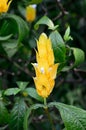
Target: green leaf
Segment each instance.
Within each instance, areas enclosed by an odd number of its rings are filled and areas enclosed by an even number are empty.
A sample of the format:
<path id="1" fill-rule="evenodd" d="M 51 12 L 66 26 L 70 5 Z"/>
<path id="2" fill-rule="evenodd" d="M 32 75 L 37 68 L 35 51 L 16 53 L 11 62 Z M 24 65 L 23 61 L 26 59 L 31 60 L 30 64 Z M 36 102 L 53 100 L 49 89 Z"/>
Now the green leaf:
<path id="1" fill-rule="evenodd" d="M 66 29 L 64 37 L 68 37 L 70 34 L 70 28 L 69 25 L 67 29 Z"/>
<path id="2" fill-rule="evenodd" d="M 5 89 L 4 95 L 10 96 L 11 95 L 15 95 L 19 93 L 20 91 L 20 89 L 18 88 L 10 88 L 6 90 Z"/>
<path id="3" fill-rule="evenodd" d="M 55 62 L 60 62 L 58 63 L 65 62 L 66 52 L 66 48 L 63 40 L 60 34 L 58 33 L 60 32 L 55 31 L 50 34 L 50 38 L 52 42 L 52 46 L 54 51 L 55 58 Z"/>
<path id="4" fill-rule="evenodd" d="M 0 100 L 2 97 L 2 90 L 0 90 Z"/>
<path id="5" fill-rule="evenodd" d="M 74 63 L 70 66 L 64 66 L 64 68 L 60 71 L 63 71 L 64 72 L 74 68 L 75 67 L 76 67 L 85 61 L 85 53 L 83 52 L 84 51 L 78 48 L 69 48 L 71 52 L 72 52 L 74 52 L 70 54 L 74 56 Z M 71 50 L 72 50 L 73 51 L 71 51 Z"/>
<path id="6" fill-rule="evenodd" d="M 23 99 L 17 99 L 15 104 L 11 112 L 10 121 L 10 130 L 23 130 L 23 125 L 24 117 L 26 110 L 26 105 Z"/>
<path id="7" fill-rule="evenodd" d="M 70 40 L 74 40 L 73 39 L 70 35 L 70 28 L 69 25 L 65 32 L 64 36 L 64 40 L 66 41 Z"/>
<path id="8" fill-rule="evenodd" d="M 83 52 L 84 51 L 78 48 L 71 48 L 73 51 L 73 53 L 75 60 L 73 67 L 77 66 L 84 62 L 85 58 L 85 53 Z"/>
<path id="9" fill-rule="evenodd" d="M 9 55 L 7 56 L 11 58 L 17 51 L 18 49 L 18 42 L 15 40 L 10 40 L 8 41 L 2 42 L 1 44 L 4 49 L 6 52 L 6 54 Z"/>
<path id="10" fill-rule="evenodd" d="M 0 41 L 4 41 L 10 39 L 12 36 L 12 34 L 11 34 L 7 36 L 0 36 Z"/>
<path id="11" fill-rule="evenodd" d="M 2 23 L 2 25 L 0 25 L 0 36 L 5 36 L 6 31 L 9 25 L 9 23 L 5 20 L 3 20 Z"/>
<path id="12" fill-rule="evenodd" d="M 27 4 L 38 4 L 42 2 L 42 0 L 29 0 L 31 1 Z"/>
<path id="13" fill-rule="evenodd" d="M 10 21 L 13 27 L 14 25 L 16 30 L 17 30 L 18 34 L 18 42 L 22 41 L 27 35 L 29 30 L 27 23 L 20 17 L 16 15 L 11 14 L 7 14 L 5 18 L 7 18 L 9 21 L 10 19 Z"/>
<path id="14" fill-rule="evenodd" d="M 28 87 L 30 88 L 26 88 L 25 91 L 26 92 L 27 92 L 29 96 L 39 101 L 43 102 L 43 98 L 37 94 L 37 92 L 35 88 Z"/>
<path id="15" fill-rule="evenodd" d="M 33 105 L 29 108 L 28 109 L 26 113 L 25 114 L 23 128 L 24 126 L 24 130 L 28 130 L 28 119 L 33 109 L 34 110 L 35 110 L 39 108 L 43 108 L 45 106 L 41 104 L 36 104 L 34 105 Z"/>
<path id="16" fill-rule="evenodd" d="M 44 16 L 35 24 L 34 28 L 37 29 L 38 29 L 39 25 L 42 24 L 47 25 L 49 29 L 54 30 L 56 30 L 54 29 L 58 26 L 55 27 L 53 22 L 46 16 Z"/>
<path id="17" fill-rule="evenodd" d="M 24 90 L 28 84 L 30 82 L 26 82 L 18 81 L 16 82 L 18 86 L 21 90 Z"/>
<path id="18" fill-rule="evenodd" d="M 64 72 L 68 71 L 74 67 L 72 66 L 64 66 L 61 71 Z"/>
<path id="19" fill-rule="evenodd" d="M 86 111 L 82 109 L 69 105 L 66 105 L 62 103 L 58 103 L 54 102 L 52 103 L 51 104 L 50 102 L 49 107 L 54 106 L 59 110 L 64 123 L 66 128 L 66 130 L 86 130 Z"/>
<path id="20" fill-rule="evenodd" d="M 0 125 L 7 124 L 9 121 L 9 114 L 6 107 L 5 106 L 2 100 L 0 98 Z"/>

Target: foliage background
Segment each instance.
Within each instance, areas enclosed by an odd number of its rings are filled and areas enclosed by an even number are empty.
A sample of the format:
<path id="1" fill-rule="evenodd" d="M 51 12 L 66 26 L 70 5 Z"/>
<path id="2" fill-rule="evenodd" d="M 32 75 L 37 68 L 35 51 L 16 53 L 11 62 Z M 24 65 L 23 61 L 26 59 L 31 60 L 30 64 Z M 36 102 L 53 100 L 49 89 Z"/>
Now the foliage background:
<path id="1" fill-rule="evenodd" d="M 18 87 L 16 83 L 18 81 L 20 81 L 29 82 L 28 87 L 35 87 L 33 81 L 32 76 L 34 76 L 34 72 L 33 68 L 31 64 L 33 62 L 35 62 L 35 53 L 34 48 L 36 47 L 36 43 L 35 38 L 37 39 L 41 32 L 45 32 L 49 35 L 50 32 L 45 25 L 41 25 L 38 30 L 35 30 L 34 27 L 35 24 L 42 16 L 47 15 L 55 24 L 56 25 L 60 25 L 58 29 L 62 36 L 63 36 L 66 29 L 69 24 L 71 31 L 71 36 L 73 37 L 73 41 L 68 41 L 68 43 L 67 44 L 73 47 L 77 47 L 83 50 L 85 50 L 84 51 L 86 55 L 86 42 L 85 44 L 86 38 L 86 13 L 85 15 L 86 9 L 86 0 L 60 0 L 62 1 L 56 0 L 53 1 L 49 0 L 42 0 L 44 1 L 39 0 L 35 1 L 32 2 L 37 4 L 37 15 L 36 20 L 32 23 L 27 22 L 25 18 L 25 7 L 32 1 L 24 0 L 18 1 L 13 0 L 9 9 L 8 13 L 13 14 L 15 14 L 21 17 L 26 23 L 28 27 L 27 32 L 22 40 L 20 40 L 22 44 L 17 46 L 14 56 L 8 57 L 1 44 L 0 47 L 0 93 L 3 95 L 3 103 L 1 101 L 0 105 L 1 109 L 2 107 L 4 108 L 3 104 L 4 103 L 6 107 L 6 111 L 5 108 L 2 113 L 8 115 L 8 112 L 11 113 L 11 117 L 7 117 L 12 119 L 16 116 L 12 114 L 15 109 L 17 114 L 18 112 L 19 109 L 20 113 L 19 113 L 21 118 L 19 122 L 19 126 L 18 130 L 22 129 L 22 125 L 20 125 L 22 121 L 22 116 L 24 112 L 27 107 L 27 99 L 28 101 L 29 99 L 29 104 L 28 105 L 38 102 L 37 100 L 33 99 L 29 96 L 28 95 L 28 99 L 27 98 L 23 93 L 23 92 L 16 94 L 18 95 L 4 96 L 3 91 L 9 88 L 13 88 Z M 57 101 L 76 106 L 86 109 L 86 93 L 85 95 L 86 89 L 86 60 L 85 62 L 76 68 L 73 69 L 66 72 L 62 72 L 58 75 L 56 80 L 56 84 L 52 93 L 48 99 L 48 101 Z M 30 130 L 38 129 L 42 130 L 45 129 L 51 129 L 49 123 L 46 118 L 46 116 L 43 110 L 39 110 L 34 114 L 34 111 L 32 117 L 32 122 L 30 128 Z M 17 40 L 18 38 L 18 31 L 15 23 L 13 22 L 11 26 L 6 23 L 6 20 L 2 19 L 4 20 L 0 20 L 0 36 L 5 36 L 10 34 L 11 33 L 13 34 L 12 39 Z M 64 126 L 58 111 L 54 108 L 53 107 L 50 111 L 52 115 L 54 122 L 56 126 L 56 130 L 59 130 L 64 128 Z M 0 126 L 8 130 L 11 128 L 11 130 L 15 130 L 16 126 L 13 127 L 13 126 L 17 120 L 16 117 L 14 121 L 10 123 L 10 127 L 7 126 L 8 119 L 3 117 L 4 121 L 0 123 Z M 17 108 L 20 106 L 18 110 Z M 9 27 L 10 26 L 10 29 L 8 29 Z M 9 22 L 10 24 L 10 19 Z M 57 114 L 58 116 L 55 115 Z"/>

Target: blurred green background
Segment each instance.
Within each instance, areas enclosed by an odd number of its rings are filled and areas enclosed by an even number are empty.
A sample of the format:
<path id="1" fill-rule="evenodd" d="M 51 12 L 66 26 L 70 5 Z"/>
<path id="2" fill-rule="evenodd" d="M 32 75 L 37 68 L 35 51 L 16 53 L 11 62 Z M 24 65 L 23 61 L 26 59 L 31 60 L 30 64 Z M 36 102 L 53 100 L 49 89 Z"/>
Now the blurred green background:
<path id="1" fill-rule="evenodd" d="M 47 27 L 48 26 L 40 25 L 39 30 L 35 30 L 34 27 L 35 23 L 43 16 L 46 15 L 56 24 L 54 25 L 59 25 L 58 30 L 62 36 L 63 36 L 66 29 L 69 24 L 71 31 L 71 35 L 74 39 L 65 43 L 72 47 L 76 47 L 82 49 L 85 53 L 86 55 L 86 0 L 36 0 L 31 0 L 33 1 L 27 0 L 20 0 L 22 1 L 17 0 L 13 0 L 10 6 L 8 13 L 13 14 L 15 14 L 19 16 L 26 22 L 28 27 L 28 31 L 27 32 L 22 40 L 20 40 L 22 44 L 16 49 L 16 44 L 15 47 L 15 51 L 11 57 L 9 58 L 6 53 L 2 46 L 0 44 L 0 87 L 1 93 L 8 88 L 12 88 L 17 87 L 16 81 L 20 81 L 29 82 L 28 87 L 35 87 L 33 81 L 32 76 L 34 76 L 35 75 L 34 70 L 31 64 L 35 62 L 35 52 L 34 48 L 36 47 L 36 42 L 35 38 L 37 39 L 40 34 L 40 33 L 45 32 L 48 36 L 50 32 Z M 49 96 L 48 101 L 53 101 L 62 102 L 66 104 L 70 104 L 76 106 L 86 109 L 86 61 L 84 61 L 81 65 L 76 68 L 73 69 L 66 72 L 62 72 L 58 75 L 56 79 L 56 83 L 53 91 L 51 95 Z M 17 27 L 15 22 L 14 22 L 10 25 L 11 20 L 5 19 L 0 19 L 0 36 L 8 35 L 12 32 L 12 39 L 18 40 L 18 32 Z M 47 129 L 51 130 L 49 124 L 46 120 L 46 116 L 44 115 L 42 110 L 38 110 L 34 116 L 32 116 L 32 121 L 30 130 L 35 130 L 33 129 L 40 130 Z M 37 9 L 37 15 L 35 21 L 31 23 L 27 22 L 25 18 L 25 10 L 26 6 L 31 3 L 33 4 L 37 4 L 36 11 Z M 54 108 L 53 107 L 50 111 L 54 120 L 54 122 L 56 126 L 56 130 L 62 130 L 64 127 L 63 123 L 61 119 L 58 111 Z M 10 112 L 14 105 L 15 101 L 17 97 L 22 97 L 22 94 L 18 94 L 20 95 L 5 97 L 3 98 L 5 102 L 7 108 L 9 112 Z M 29 99 L 31 104 L 37 103 L 38 101 L 29 97 L 27 98 Z M 56 117 L 55 113 L 57 113 L 58 117 Z M 9 20 L 9 24 L 6 23 Z M 14 48 L 11 53 L 11 55 L 14 50 Z M 5 126 L 1 124 L 0 124 L 0 126 Z M 10 130 L 7 127 L 6 130 Z M 10 129 L 12 130 L 16 129 L 14 128 L 15 129 Z M 16 42 L 15 40 L 14 43 Z"/>

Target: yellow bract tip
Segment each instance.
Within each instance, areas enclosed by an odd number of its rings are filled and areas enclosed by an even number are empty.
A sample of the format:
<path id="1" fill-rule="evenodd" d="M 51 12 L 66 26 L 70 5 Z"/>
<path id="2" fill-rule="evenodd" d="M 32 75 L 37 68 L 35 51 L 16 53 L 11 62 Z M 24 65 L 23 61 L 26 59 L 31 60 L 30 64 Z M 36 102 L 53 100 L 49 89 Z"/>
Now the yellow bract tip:
<path id="1" fill-rule="evenodd" d="M 26 20 L 29 22 L 33 22 L 35 20 L 36 16 L 36 8 L 35 8 L 31 5 L 30 5 L 26 7 Z"/>
<path id="2" fill-rule="evenodd" d="M 42 33 L 40 36 L 38 41 L 37 42 L 37 46 L 36 57 L 37 63 L 34 63 L 33 65 L 36 73 L 36 77 L 32 79 L 34 79 L 34 84 L 35 82 L 36 89 L 39 95 L 43 97 L 43 98 L 47 98 L 50 94 L 52 91 L 54 87 L 56 75 L 57 73 L 57 69 L 59 65 L 58 63 L 56 64 L 54 64 L 54 54 L 53 52 L 51 40 L 49 39 L 45 33 Z"/>
<path id="3" fill-rule="evenodd" d="M 0 13 L 3 13 L 7 12 L 12 1 L 13 0 L 10 0 L 8 3 L 8 0 L 0 0 Z"/>

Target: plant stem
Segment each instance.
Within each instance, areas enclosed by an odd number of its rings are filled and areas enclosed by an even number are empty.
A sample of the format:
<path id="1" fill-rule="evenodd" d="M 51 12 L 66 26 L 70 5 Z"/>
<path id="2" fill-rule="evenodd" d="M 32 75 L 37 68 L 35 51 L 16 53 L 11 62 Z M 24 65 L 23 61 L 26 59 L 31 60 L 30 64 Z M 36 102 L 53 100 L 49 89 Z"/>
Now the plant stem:
<path id="1" fill-rule="evenodd" d="M 44 98 L 44 102 L 45 108 L 44 106 L 45 112 L 51 125 L 52 129 L 53 130 L 55 130 L 55 128 L 50 114 L 48 108 L 46 98 Z"/>
<path id="2" fill-rule="evenodd" d="M 44 99 L 44 105 L 46 109 L 47 107 L 47 101 L 45 97 Z"/>

